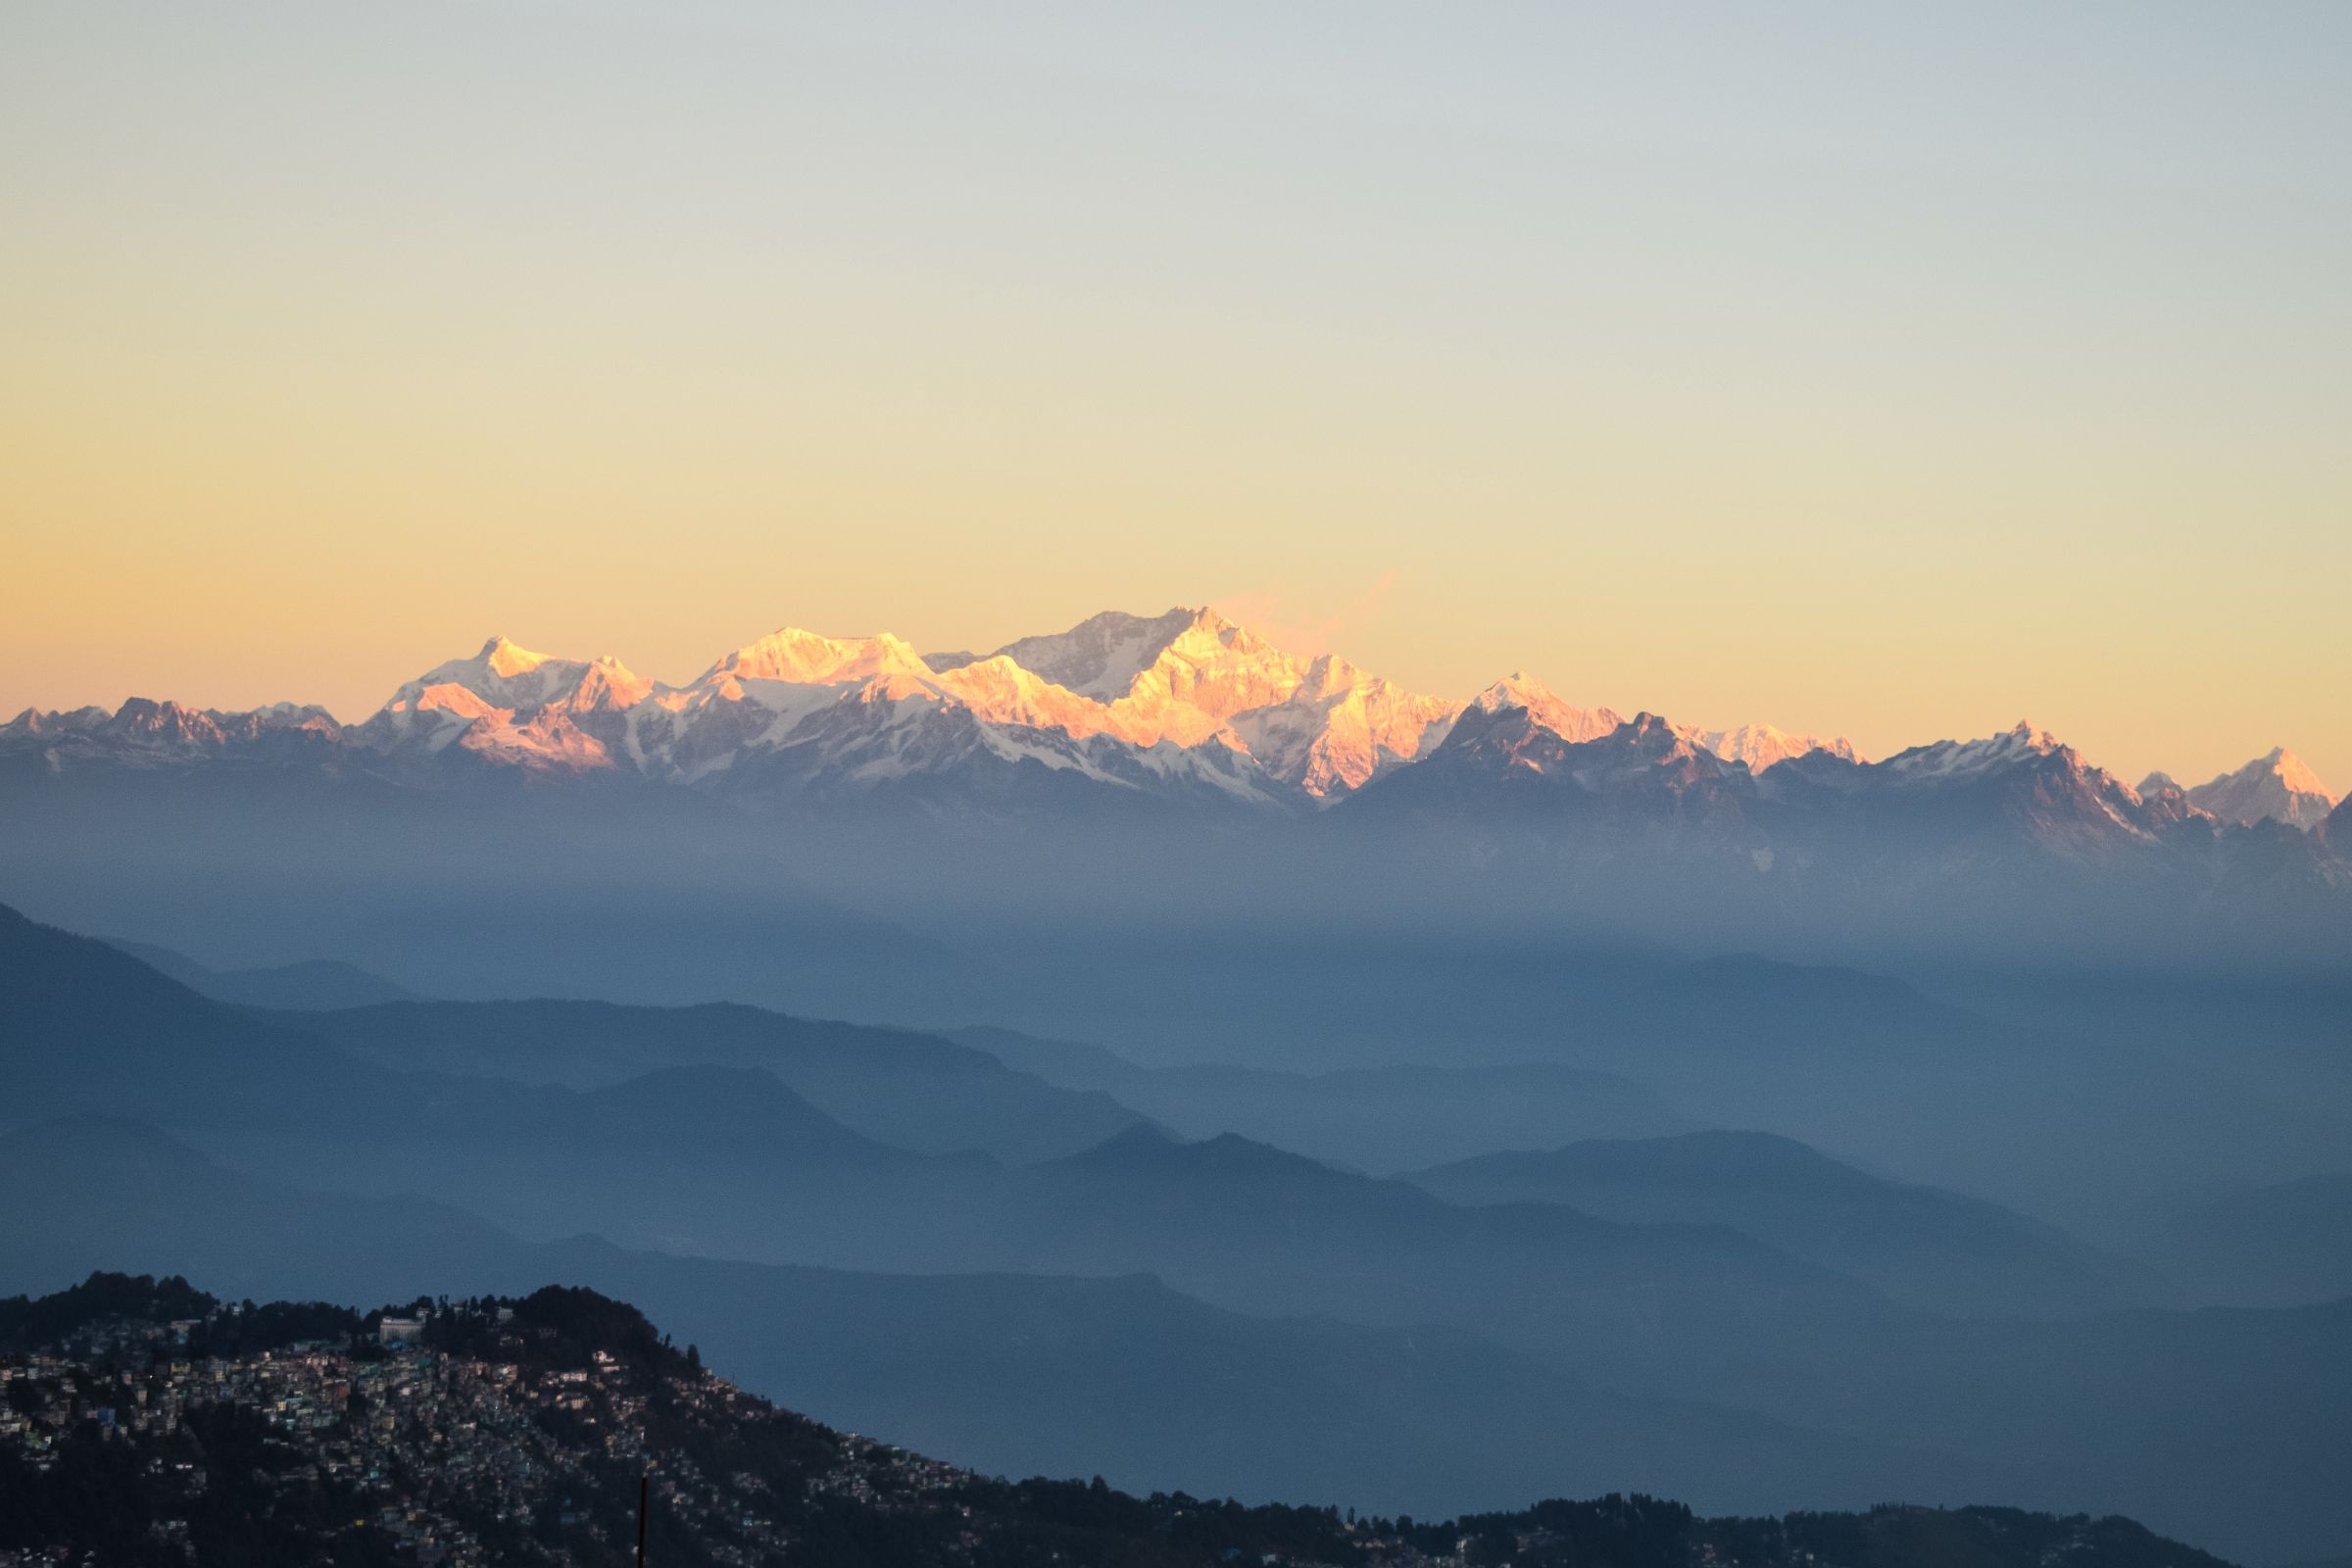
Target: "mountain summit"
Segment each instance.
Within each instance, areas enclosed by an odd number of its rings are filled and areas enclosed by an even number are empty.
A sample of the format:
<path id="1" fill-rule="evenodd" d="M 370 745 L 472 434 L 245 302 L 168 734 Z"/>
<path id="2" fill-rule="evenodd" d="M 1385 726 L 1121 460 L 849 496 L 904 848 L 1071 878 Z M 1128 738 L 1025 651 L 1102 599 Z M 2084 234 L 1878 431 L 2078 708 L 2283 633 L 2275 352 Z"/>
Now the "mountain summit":
<path id="1" fill-rule="evenodd" d="M 2285 748 L 2279 747 L 2232 771 L 2186 791 L 2188 801 L 2220 819 L 2249 825 L 2267 818 L 2302 829 L 2314 828 L 2328 817 L 2337 799 L 2307 764 Z"/>

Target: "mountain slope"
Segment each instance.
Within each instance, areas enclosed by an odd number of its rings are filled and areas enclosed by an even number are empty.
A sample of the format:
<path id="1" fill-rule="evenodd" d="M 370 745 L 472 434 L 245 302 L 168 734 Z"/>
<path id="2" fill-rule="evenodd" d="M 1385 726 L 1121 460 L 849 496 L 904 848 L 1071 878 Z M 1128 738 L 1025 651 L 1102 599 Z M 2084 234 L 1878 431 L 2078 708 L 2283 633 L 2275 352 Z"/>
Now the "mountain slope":
<path id="1" fill-rule="evenodd" d="M 209 999 L 248 1006 L 302 1011 L 323 1010 L 417 1000 L 416 994 L 392 981 L 341 960 L 319 959 L 244 969 L 215 970 L 170 949 L 127 941 L 114 941 L 110 944 Z"/>
<path id="2" fill-rule="evenodd" d="M 586 1090 L 605 1088 L 665 1067 L 704 1066 L 760 1068 L 832 1116 L 883 1143 L 928 1153 L 980 1149 L 1015 1162 L 1075 1152 L 1138 1122 L 1138 1114 L 1101 1091 L 1055 1088 L 1025 1072 L 1006 1070 L 992 1056 L 933 1035 L 784 1015 L 723 1003 L 667 1009 L 583 1002 L 535 1001 L 507 1003 L 413 1003 L 345 1010 L 306 1021 L 309 1028 L 360 1057 L 384 1065 L 491 1076 Z"/>
<path id="3" fill-rule="evenodd" d="M 1195 1140 L 1229 1133 L 1345 1165 L 1383 1174 L 1530 1144 L 1590 1138 L 1653 1136 L 1689 1130 L 1694 1124 L 1653 1092 L 1624 1076 L 1545 1063 L 1447 1067 L 1397 1065 L 1303 1074 L 1222 1062 L 1144 1069 L 1103 1050 L 986 1028 L 953 1031 L 952 1037 L 1063 1087 L 1104 1090 L 1142 1113 Z"/>
<path id="4" fill-rule="evenodd" d="M 21 1123 L 66 1113 L 104 1111 L 189 1116 L 234 1127 L 301 1119 L 339 1104 L 379 1102 L 394 1075 L 327 1049 L 316 1038 L 232 1005 L 207 999 L 108 944 L 43 927 L 0 905 L 0 1078 L 11 1090 L 0 1116 Z"/>
<path id="5" fill-rule="evenodd" d="M 1759 1133 L 1704 1131 L 1667 1138 L 1583 1142 L 1545 1152 L 1500 1152 L 1417 1172 L 1408 1179 L 1436 1195 L 1457 1202 L 1544 1201 L 1618 1220 L 1726 1225 L 1782 1250 L 1866 1282 L 1897 1298 L 1930 1310 L 1966 1315 L 2022 1316 L 2063 1315 L 2157 1303 L 2168 1294 L 2154 1277 L 2048 1227 L 1994 1204 L 1927 1187 L 1883 1180 L 1830 1158 L 1793 1140 Z"/>

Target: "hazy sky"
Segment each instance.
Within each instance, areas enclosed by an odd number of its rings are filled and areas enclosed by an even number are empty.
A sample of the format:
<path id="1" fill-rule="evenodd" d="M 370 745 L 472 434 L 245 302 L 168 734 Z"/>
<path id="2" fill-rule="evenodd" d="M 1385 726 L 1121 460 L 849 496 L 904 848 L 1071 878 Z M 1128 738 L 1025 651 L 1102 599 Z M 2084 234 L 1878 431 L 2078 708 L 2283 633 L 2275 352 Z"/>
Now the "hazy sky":
<path id="1" fill-rule="evenodd" d="M 2034 719 L 2129 776 L 2155 765 L 2197 779 L 2282 741 L 2352 788 L 2352 5 L 151 5 L 11 0 L 0 21 L 0 710 L 167 695 L 217 707 L 304 698 L 361 715 L 403 679 L 495 632 L 675 680 L 780 623 L 980 648 L 1116 609 L 1217 601 L 1423 689 L 1462 695 L 1521 666 L 1579 702 L 1848 733 L 1871 752 Z"/>

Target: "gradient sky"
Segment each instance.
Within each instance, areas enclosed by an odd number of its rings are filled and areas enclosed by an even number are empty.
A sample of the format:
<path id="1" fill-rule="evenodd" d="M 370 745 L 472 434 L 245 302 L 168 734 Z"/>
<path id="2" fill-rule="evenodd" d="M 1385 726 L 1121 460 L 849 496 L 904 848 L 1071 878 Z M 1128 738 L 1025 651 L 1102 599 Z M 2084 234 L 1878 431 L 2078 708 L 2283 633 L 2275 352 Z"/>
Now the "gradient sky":
<path id="1" fill-rule="evenodd" d="M 197 6 L 17 0 L 0 9 L 0 710 L 163 695 L 219 707 L 294 697 L 362 715 L 399 681 L 493 633 L 677 680 L 779 623 L 981 648 L 1110 609 L 1214 601 L 1423 689 L 1462 695 L 1522 666 L 1578 702 L 1847 733 L 1871 752 L 2034 719 L 2131 778 L 2155 765 L 2194 781 L 2282 742 L 2352 788 L 2352 6 L 745 5 L 689 3 Z"/>

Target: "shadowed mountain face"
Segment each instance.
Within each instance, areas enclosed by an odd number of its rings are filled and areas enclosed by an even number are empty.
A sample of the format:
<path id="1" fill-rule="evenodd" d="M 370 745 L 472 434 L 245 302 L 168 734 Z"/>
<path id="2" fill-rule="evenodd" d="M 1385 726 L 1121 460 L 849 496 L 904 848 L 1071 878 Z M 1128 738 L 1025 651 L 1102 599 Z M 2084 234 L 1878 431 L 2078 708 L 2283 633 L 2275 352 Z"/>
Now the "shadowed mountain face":
<path id="1" fill-rule="evenodd" d="M 237 1007 L 205 998 L 108 944 L 68 935 L 0 906 L 0 1067 L 12 1090 L 2 1114 L 19 1123 L 68 1112 L 168 1113 L 230 1127 L 282 1122 L 344 1105 L 377 1103 L 393 1080 L 391 1074 L 323 1048 L 317 1039 Z"/>
<path id="2" fill-rule="evenodd" d="M 1578 1143 L 1552 1152 L 1493 1153 L 1419 1172 L 1408 1179 L 1436 1195 L 1457 1202 L 1550 1201 L 1615 1220 L 1725 1225 L 1928 1309 L 1990 1317 L 2063 1315 L 2167 1302 L 2174 1293 L 2150 1272 L 1998 1205 L 1927 1187 L 1876 1178 L 1788 1139 L 1757 1133 L 1709 1131 L 1659 1139 Z"/>
<path id="3" fill-rule="evenodd" d="M 1739 834 L 1755 797 L 1753 778 L 1743 764 L 1724 761 L 1656 714 L 1646 713 L 1597 735 L 1564 731 L 1535 707 L 1500 706 L 1467 710 L 1423 765 L 1391 775 L 1352 804 L 1353 815 L 1407 809 L 1436 814 L 1451 814 L 1470 803 L 1520 813 L 1523 819 L 1554 824 L 1564 818 L 1579 826 L 1654 826 L 1673 822 Z"/>

